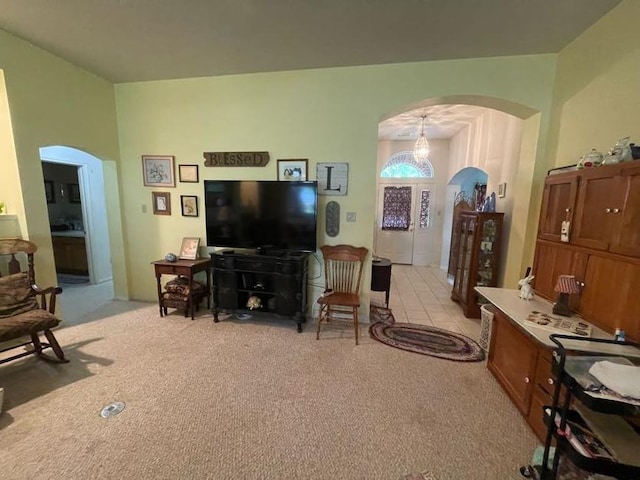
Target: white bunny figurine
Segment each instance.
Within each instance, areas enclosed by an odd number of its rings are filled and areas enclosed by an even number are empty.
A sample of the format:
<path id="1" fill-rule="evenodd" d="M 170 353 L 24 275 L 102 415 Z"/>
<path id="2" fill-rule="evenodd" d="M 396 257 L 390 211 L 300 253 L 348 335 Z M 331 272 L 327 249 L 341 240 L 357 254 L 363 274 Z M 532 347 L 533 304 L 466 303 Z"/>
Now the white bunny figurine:
<path id="1" fill-rule="evenodd" d="M 522 299 L 529 300 L 533 299 L 534 295 L 533 289 L 530 283 L 535 277 L 534 275 L 530 275 L 518 281 L 518 285 L 520 286 L 520 292 L 519 297 Z"/>

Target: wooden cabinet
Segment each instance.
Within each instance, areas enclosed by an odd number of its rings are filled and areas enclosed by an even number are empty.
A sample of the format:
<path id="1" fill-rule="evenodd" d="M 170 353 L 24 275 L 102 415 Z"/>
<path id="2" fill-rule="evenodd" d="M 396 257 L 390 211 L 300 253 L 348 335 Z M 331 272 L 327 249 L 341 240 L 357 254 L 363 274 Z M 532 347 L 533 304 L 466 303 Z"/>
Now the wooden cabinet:
<path id="1" fill-rule="evenodd" d="M 455 227 L 457 239 L 455 255 L 456 255 L 454 283 L 451 296 L 452 300 L 459 302 L 465 316 L 471 318 L 480 318 L 480 307 L 478 303 L 478 296 L 473 287 L 478 286 L 496 286 L 499 267 L 502 230 L 503 213 L 466 211 L 461 213 Z"/>
<path id="2" fill-rule="evenodd" d="M 540 440 L 544 440 L 546 431 L 543 421 L 542 406 L 551 404 L 554 382 L 551 370 L 551 351 L 536 342 L 520 331 L 501 311 L 497 311 L 493 317 L 491 340 L 487 366 L 534 431 Z"/>
<path id="3" fill-rule="evenodd" d="M 538 294 L 552 301 L 557 297 L 554 289 L 558 276 L 562 274 L 572 274 L 583 284 L 582 293 L 571 297 L 572 309 L 594 324 L 610 332 L 618 328 L 623 328 L 631 339 L 640 339 L 640 299 L 631 289 L 640 282 L 640 162 L 636 161 L 550 175 L 545 180 L 545 187 L 539 223 L 533 272 L 535 276 L 534 287 Z M 560 242 L 560 225 L 564 219 L 571 221 L 570 242 Z"/>
<path id="4" fill-rule="evenodd" d="M 82 275 L 88 275 L 88 266 L 86 246 L 84 237 L 52 236 L 52 242 L 56 267 L 56 271 L 59 273 Z"/>

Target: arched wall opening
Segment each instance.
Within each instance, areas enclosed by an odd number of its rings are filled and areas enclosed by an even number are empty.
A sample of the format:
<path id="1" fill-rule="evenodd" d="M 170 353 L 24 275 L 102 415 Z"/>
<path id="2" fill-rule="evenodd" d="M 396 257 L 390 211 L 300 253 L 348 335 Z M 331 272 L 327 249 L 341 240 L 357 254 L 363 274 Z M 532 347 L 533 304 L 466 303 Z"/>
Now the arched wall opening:
<path id="1" fill-rule="evenodd" d="M 106 216 L 106 205 L 103 166 L 103 162 L 98 158 L 86 152 L 75 148 L 64 146 L 49 146 L 40 148 L 40 154 L 43 165 L 50 164 L 73 166 L 77 169 L 77 181 L 79 198 L 70 200 L 81 207 L 81 219 L 70 217 L 64 205 L 71 206 L 69 202 L 63 202 L 64 198 L 60 199 L 63 209 L 57 208 L 53 214 L 50 206 L 50 225 L 63 225 L 69 228 L 69 232 L 85 240 L 89 276 L 91 284 L 102 283 L 112 280 L 111 253 L 109 228 Z M 71 188 L 69 184 L 61 183 L 59 186 L 64 197 L 65 189 Z M 55 232 L 56 235 L 67 234 L 66 230 L 64 233 Z M 66 191 L 67 198 L 72 192 Z"/>
<path id="2" fill-rule="evenodd" d="M 428 114 L 429 108 L 440 105 L 473 105 L 486 108 L 485 112 L 450 139 L 429 140 L 436 156 L 438 150 L 444 157 L 444 162 L 433 156 L 429 158 L 434 164 L 438 193 L 435 205 L 434 218 L 442 233 L 451 230 L 452 192 L 448 184 L 458 172 L 466 168 L 477 168 L 488 173 L 487 192 L 498 192 L 499 186 L 506 186 L 506 196 L 497 199 L 497 211 L 505 212 L 504 237 L 502 241 L 503 261 L 500 269 L 499 286 L 514 287 L 524 266 L 532 261 L 537 220 L 529 219 L 537 214 L 540 193 L 535 186 L 534 176 L 542 167 L 536 165 L 541 114 L 533 108 L 500 98 L 463 95 L 456 95 L 428 99 L 399 108 L 383 117 L 380 122 L 413 111 L 418 118 L 422 112 Z M 387 142 L 378 140 L 378 184 L 381 167 L 395 147 L 389 144 L 402 144 L 403 149 L 412 150 L 414 141 Z M 448 245 L 445 249 L 445 239 L 441 237 L 440 245 L 433 245 L 438 251 L 438 267 L 443 268 L 445 263 L 442 259 L 448 256 Z"/>

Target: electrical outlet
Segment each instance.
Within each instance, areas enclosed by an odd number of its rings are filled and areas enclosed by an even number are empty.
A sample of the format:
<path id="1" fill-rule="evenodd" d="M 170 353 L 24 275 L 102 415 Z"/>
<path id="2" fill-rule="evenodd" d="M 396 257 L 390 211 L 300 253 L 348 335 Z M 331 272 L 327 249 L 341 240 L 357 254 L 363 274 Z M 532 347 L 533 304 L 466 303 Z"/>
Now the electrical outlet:
<path id="1" fill-rule="evenodd" d="M 146 204 L 142 204 L 142 213 L 147 213 L 147 206 Z"/>
<path id="2" fill-rule="evenodd" d="M 349 222 L 356 222 L 356 212 L 347 212 L 346 215 L 346 221 Z"/>

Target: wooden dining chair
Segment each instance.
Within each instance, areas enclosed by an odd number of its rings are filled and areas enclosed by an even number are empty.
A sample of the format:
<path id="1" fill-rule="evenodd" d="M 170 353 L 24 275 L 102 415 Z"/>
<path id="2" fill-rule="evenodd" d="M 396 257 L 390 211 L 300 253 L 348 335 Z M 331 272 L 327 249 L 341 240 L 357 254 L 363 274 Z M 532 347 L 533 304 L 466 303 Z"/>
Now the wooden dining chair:
<path id="1" fill-rule="evenodd" d="M 334 246 L 324 246 L 320 248 L 324 261 L 325 285 L 325 293 L 316 300 L 319 305 L 317 339 L 319 339 L 321 326 L 322 323 L 337 320 L 341 321 L 352 319 L 355 331 L 355 342 L 358 346 L 359 325 L 358 320 L 358 310 L 360 306 L 360 290 L 364 261 L 368 253 L 368 249 L 364 247 L 356 247 L 349 245 L 342 244 Z"/>

